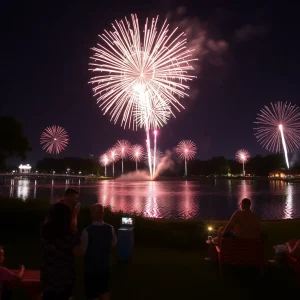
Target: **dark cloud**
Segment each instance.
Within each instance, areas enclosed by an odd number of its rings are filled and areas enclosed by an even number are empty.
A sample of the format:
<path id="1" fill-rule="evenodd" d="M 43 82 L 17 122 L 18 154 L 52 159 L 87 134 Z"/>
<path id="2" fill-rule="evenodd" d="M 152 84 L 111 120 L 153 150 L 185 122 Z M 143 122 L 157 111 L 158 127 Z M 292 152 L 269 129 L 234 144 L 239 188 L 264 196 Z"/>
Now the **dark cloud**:
<path id="1" fill-rule="evenodd" d="M 269 31 L 269 28 L 265 26 L 260 26 L 249 24 L 245 24 L 247 25 L 244 25 L 240 28 L 235 31 L 234 34 L 235 41 L 240 42 L 244 42 L 249 40 L 255 37 L 259 37 L 267 35 Z"/>

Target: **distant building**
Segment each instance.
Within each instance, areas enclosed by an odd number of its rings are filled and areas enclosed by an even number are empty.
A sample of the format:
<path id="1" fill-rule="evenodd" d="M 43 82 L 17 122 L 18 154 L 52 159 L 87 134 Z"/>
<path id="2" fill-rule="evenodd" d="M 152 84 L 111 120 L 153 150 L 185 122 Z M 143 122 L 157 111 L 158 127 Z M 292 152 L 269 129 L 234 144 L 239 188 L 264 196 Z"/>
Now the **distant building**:
<path id="1" fill-rule="evenodd" d="M 277 171 L 270 172 L 269 175 L 270 178 L 291 178 L 300 177 L 300 174 L 292 173 L 291 171 L 287 170 L 275 170 Z"/>
<path id="2" fill-rule="evenodd" d="M 286 173 L 285 171 L 281 170 L 277 170 L 269 173 L 269 177 L 274 178 L 285 178 L 287 174 Z"/>
<path id="3" fill-rule="evenodd" d="M 23 165 L 22 163 L 19 167 L 19 172 L 22 173 L 29 173 L 31 172 L 31 168 L 32 168 L 29 164 Z"/>

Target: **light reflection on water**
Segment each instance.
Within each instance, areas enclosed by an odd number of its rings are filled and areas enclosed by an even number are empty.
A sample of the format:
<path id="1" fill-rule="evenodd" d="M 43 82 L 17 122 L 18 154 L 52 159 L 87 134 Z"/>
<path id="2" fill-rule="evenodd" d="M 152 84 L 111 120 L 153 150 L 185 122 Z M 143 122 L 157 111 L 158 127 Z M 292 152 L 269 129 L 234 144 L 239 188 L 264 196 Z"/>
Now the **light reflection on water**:
<path id="1" fill-rule="evenodd" d="M 5 194 L 11 197 L 18 197 L 24 200 L 31 198 L 55 200 L 60 199 L 66 187 L 75 186 L 80 192 L 80 202 L 90 204 L 99 202 L 116 210 L 141 213 L 148 217 L 161 218 L 174 218 L 189 219 L 194 218 L 227 220 L 238 207 L 240 202 L 244 197 L 252 200 L 252 209 L 263 219 L 284 219 L 300 217 L 300 202 L 295 201 L 300 195 L 300 184 L 288 183 L 281 181 L 275 181 L 227 180 L 207 180 L 202 182 L 180 181 L 108 181 L 92 182 L 75 179 L 58 180 L 54 179 L 47 181 L 40 179 L 0 179 L 0 183 Z"/>

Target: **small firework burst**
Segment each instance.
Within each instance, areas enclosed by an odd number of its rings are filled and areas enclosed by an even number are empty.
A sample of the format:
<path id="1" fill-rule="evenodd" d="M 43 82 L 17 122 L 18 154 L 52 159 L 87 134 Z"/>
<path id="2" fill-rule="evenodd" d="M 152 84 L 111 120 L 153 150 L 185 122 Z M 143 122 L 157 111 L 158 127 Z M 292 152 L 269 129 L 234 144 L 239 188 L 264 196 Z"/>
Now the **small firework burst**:
<path id="1" fill-rule="evenodd" d="M 51 154 L 58 154 L 63 151 L 67 147 L 69 140 L 68 134 L 67 133 L 65 129 L 59 126 L 53 125 L 55 126 L 47 127 L 45 130 L 42 134 L 40 140 L 40 144 L 42 145 L 42 149 Z"/>

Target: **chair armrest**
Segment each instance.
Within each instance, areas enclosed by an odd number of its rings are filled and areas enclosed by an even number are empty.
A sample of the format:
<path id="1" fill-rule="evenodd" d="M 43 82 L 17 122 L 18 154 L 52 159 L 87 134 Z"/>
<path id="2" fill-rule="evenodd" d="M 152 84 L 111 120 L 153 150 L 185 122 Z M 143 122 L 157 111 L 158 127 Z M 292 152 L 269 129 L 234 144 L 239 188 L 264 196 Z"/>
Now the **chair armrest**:
<path id="1" fill-rule="evenodd" d="M 221 250 L 219 246 L 216 246 L 216 251 L 219 253 L 221 253 Z"/>
<path id="2" fill-rule="evenodd" d="M 286 256 L 291 262 L 296 263 L 298 260 L 294 257 L 287 253 L 286 252 Z"/>

